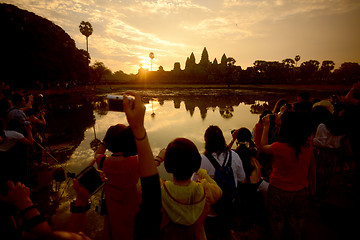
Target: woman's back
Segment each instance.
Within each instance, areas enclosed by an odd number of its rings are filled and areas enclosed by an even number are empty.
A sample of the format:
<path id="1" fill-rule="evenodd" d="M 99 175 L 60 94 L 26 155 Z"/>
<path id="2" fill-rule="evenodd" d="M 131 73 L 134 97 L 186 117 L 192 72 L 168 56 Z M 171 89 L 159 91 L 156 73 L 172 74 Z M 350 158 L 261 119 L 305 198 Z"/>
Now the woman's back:
<path id="1" fill-rule="evenodd" d="M 273 159 L 272 170 L 270 176 L 270 184 L 280 189 L 287 191 L 296 191 L 308 186 L 308 182 L 307 178 L 309 169 L 310 161 L 313 156 L 313 150 L 310 144 L 301 147 L 301 151 L 297 156 L 295 149 L 287 143 L 276 142 L 271 145 L 271 147 L 273 154 Z"/>
<path id="2" fill-rule="evenodd" d="M 140 200 L 139 199 L 139 195 L 137 191 L 137 183 L 139 179 L 139 165 L 137 160 L 137 156 L 134 156 L 125 158 L 121 156 L 119 157 L 109 157 L 104 160 L 102 169 L 108 179 L 106 185 L 104 186 L 107 211 L 108 212 L 105 216 L 105 234 L 108 239 L 133 239 L 135 217 L 139 209 Z M 99 167 L 99 161 L 97 161 L 98 165 Z"/>

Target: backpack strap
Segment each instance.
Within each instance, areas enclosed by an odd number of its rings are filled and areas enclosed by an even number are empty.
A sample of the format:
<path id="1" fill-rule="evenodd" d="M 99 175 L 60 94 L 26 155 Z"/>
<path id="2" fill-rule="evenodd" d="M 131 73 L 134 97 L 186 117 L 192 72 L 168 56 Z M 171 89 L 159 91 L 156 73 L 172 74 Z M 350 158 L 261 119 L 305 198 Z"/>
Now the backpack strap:
<path id="1" fill-rule="evenodd" d="M 211 153 L 206 152 L 205 155 L 209 160 L 216 170 L 220 170 L 223 174 L 224 172 L 224 170 L 219 163 L 212 155 Z M 229 152 L 227 151 L 226 151 L 223 164 L 222 166 L 232 167 L 231 166 L 232 158 L 231 154 L 232 155 L 230 151 L 230 154 L 228 162 L 227 160 L 227 156 Z"/>
<path id="2" fill-rule="evenodd" d="M 223 170 L 218 161 L 213 157 L 211 153 L 207 152 L 205 152 L 205 156 L 209 159 L 210 162 L 216 170 L 218 170 L 223 171 Z"/>
<path id="3" fill-rule="evenodd" d="M 232 159 L 232 155 L 231 150 L 227 151 L 226 152 L 226 153 L 223 165 L 224 166 L 229 167 L 227 168 L 231 167 Z M 229 154 L 229 158 L 227 162 L 226 163 L 227 157 Z"/>

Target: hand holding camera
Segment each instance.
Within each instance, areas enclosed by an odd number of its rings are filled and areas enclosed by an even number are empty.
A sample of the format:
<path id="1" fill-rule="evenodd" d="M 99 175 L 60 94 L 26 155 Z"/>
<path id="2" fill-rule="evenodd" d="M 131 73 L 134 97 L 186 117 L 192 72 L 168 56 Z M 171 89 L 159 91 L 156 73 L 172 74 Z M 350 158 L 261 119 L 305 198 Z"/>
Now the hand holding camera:
<path id="1" fill-rule="evenodd" d="M 88 190 L 90 195 L 92 195 L 94 194 L 103 187 L 105 183 L 103 180 L 104 178 L 101 177 L 101 173 L 98 171 L 92 166 L 89 166 L 86 168 L 76 176 L 76 180 L 77 180 L 79 184 Z"/>
<path id="2" fill-rule="evenodd" d="M 127 98 L 131 104 L 134 100 L 135 99 L 131 96 L 117 95 L 108 95 L 107 98 L 109 109 L 109 111 L 115 111 L 124 112 L 124 99 Z"/>
<path id="3" fill-rule="evenodd" d="M 77 194 L 77 200 L 78 200 L 84 203 L 87 203 L 88 200 L 91 196 L 89 191 L 85 187 L 81 186 L 78 180 L 79 179 L 74 178 L 73 181 L 73 187 L 75 190 Z"/>

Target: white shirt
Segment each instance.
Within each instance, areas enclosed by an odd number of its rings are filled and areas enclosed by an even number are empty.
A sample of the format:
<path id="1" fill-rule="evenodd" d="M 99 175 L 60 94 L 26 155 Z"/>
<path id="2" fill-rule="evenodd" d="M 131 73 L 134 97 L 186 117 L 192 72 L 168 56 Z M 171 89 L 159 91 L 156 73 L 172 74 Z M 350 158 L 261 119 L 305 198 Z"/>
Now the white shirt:
<path id="1" fill-rule="evenodd" d="M 314 146 L 320 147 L 333 148 L 335 149 L 340 147 L 341 145 L 341 140 L 343 136 L 343 135 L 338 136 L 332 135 L 328 129 L 327 128 L 325 124 L 321 123 L 318 127 L 314 139 L 313 137 L 313 142 Z"/>
<path id="2" fill-rule="evenodd" d="M 232 160 L 231 166 L 234 174 L 234 178 L 236 186 L 238 182 L 242 182 L 245 178 L 245 173 L 243 167 L 242 162 L 238 154 L 235 152 L 231 150 L 232 157 L 231 162 Z M 201 155 L 202 159 L 200 168 L 207 170 L 208 173 L 213 179 L 215 174 L 215 169 L 212 164 L 204 154 Z M 212 153 L 213 156 L 219 163 L 222 167 L 224 161 L 225 155 L 225 151 L 223 154 L 222 152 L 219 156 L 215 153 Z"/>
<path id="3" fill-rule="evenodd" d="M 0 152 L 6 152 L 10 150 L 17 142 L 24 138 L 24 135 L 16 131 L 14 131 L 4 130 L 5 135 L 6 137 L 2 143 L 0 145 Z"/>

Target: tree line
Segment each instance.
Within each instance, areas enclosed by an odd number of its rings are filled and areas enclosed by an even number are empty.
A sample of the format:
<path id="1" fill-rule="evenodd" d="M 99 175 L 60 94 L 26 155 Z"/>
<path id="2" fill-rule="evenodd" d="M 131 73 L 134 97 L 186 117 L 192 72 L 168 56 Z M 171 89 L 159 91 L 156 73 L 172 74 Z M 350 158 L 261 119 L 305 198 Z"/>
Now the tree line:
<path id="1" fill-rule="evenodd" d="M 216 58 L 211 62 L 205 46 L 201 55 L 200 61 L 197 63 L 193 52 L 186 60 L 184 69 L 182 71 L 180 62 L 175 62 L 173 70 L 165 71 L 161 65 L 157 71 L 150 71 L 141 67 L 136 75 L 127 75 L 120 71 L 113 73 L 102 63 L 98 62 L 91 66 L 92 70 L 98 75 L 95 81 L 105 83 L 127 82 L 138 83 L 184 83 L 189 84 L 193 83 L 200 84 L 298 84 L 351 84 L 360 80 L 360 64 L 352 62 L 345 62 L 337 69 L 335 69 L 335 63 L 331 60 L 324 60 L 321 64 L 316 60 L 312 60 L 304 61 L 298 66 L 301 56 L 297 55 L 293 58 L 286 58 L 280 62 L 276 61 L 256 60 L 253 66 L 245 69 L 235 65 L 236 60 L 223 54 L 219 63 Z"/>

